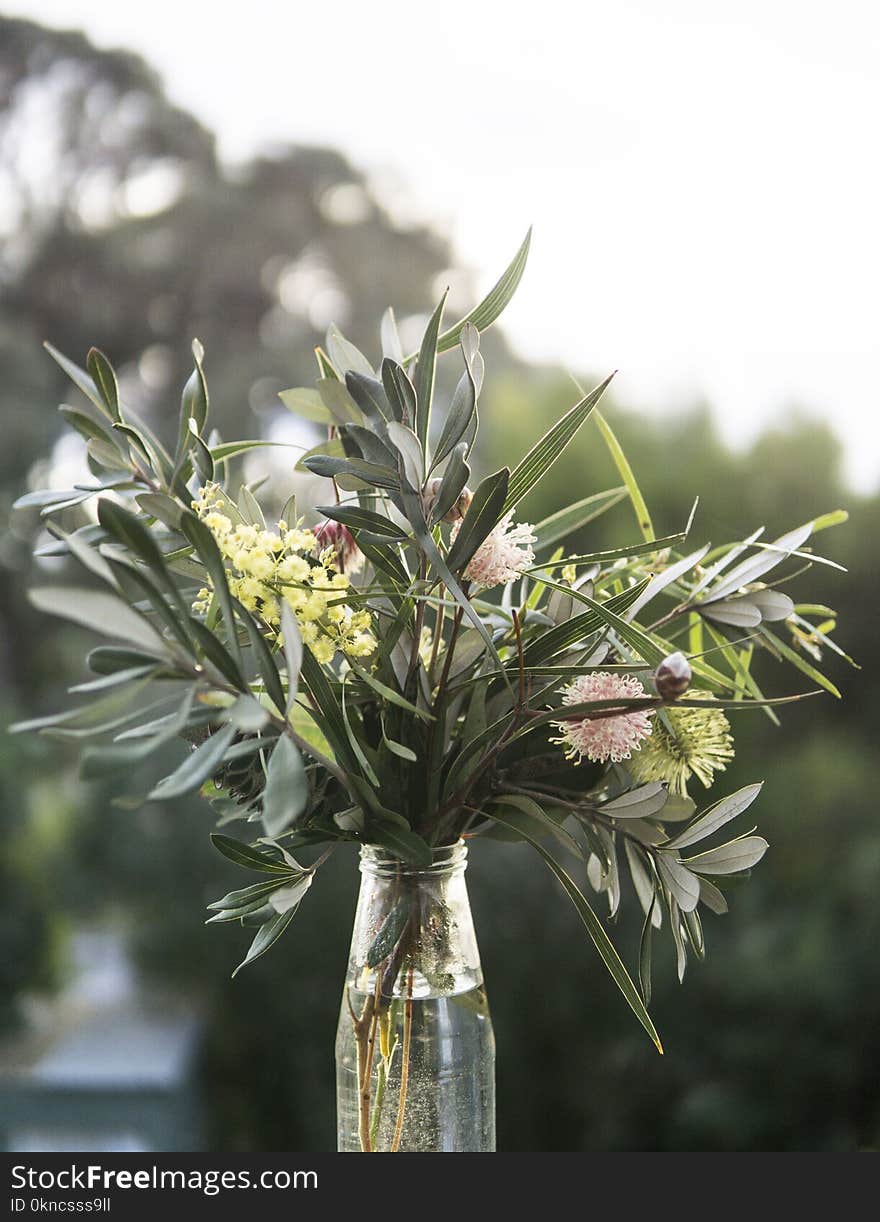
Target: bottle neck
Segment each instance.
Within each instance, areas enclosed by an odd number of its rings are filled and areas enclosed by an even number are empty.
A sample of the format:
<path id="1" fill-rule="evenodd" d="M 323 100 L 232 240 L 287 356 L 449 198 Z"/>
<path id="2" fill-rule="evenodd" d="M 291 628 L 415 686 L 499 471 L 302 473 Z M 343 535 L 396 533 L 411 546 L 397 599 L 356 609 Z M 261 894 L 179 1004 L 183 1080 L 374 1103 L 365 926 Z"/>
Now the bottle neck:
<path id="1" fill-rule="evenodd" d="M 427 866 L 416 866 L 402 861 L 384 848 L 374 845 L 362 845 L 360 852 L 360 870 L 363 875 L 373 878 L 412 882 L 433 882 L 456 875 L 463 875 L 467 862 L 467 847 L 462 840 L 452 845 L 434 848 L 431 865 Z"/>
<path id="2" fill-rule="evenodd" d="M 382 997 L 404 996 L 409 989 L 416 998 L 466 992 L 483 984 L 465 879 L 467 847 L 462 842 L 436 849 L 430 866 L 413 867 L 376 845 L 361 847 L 361 885 L 353 932 L 348 973 L 349 986 L 365 993 L 377 988 Z"/>

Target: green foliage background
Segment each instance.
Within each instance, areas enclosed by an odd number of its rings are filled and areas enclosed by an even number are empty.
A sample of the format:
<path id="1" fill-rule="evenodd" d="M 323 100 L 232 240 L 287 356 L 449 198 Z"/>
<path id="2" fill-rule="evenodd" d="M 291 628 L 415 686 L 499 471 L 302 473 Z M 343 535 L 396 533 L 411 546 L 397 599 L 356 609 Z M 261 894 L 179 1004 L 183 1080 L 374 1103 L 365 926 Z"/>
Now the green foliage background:
<path id="1" fill-rule="evenodd" d="M 880 969 L 878 965 L 880 842 L 875 805 L 877 716 L 873 695 L 880 591 L 875 557 L 880 504 L 843 486 L 839 446 L 817 402 L 808 416 L 779 414 L 750 448 L 736 454 L 721 442 L 704 407 L 655 420 L 629 410 L 612 399 L 602 404 L 638 474 L 660 535 L 677 530 L 700 492 L 699 537 L 721 540 L 765 523 L 771 535 L 841 504 L 852 518 L 827 544 L 848 575 L 813 568 L 809 595 L 840 610 L 842 643 L 864 666 L 860 673 L 829 665 L 845 701 L 824 697 L 786 711 L 781 731 L 755 711 L 735 721 L 738 757 L 721 791 L 765 777 L 757 816 L 772 848 L 727 917 L 708 923 L 709 958 L 678 987 L 671 960 L 655 973 L 654 1013 L 668 1052 L 662 1060 L 651 1050 L 580 934 L 576 916 L 532 854 L 517 846 L 481 843 L 473 850 L 469 877 L 498 1041 L 499 1148 L 506 1149 L 826 1149 L 875 1147 L 880 1139 Z M 376 322 L 389 301 L 402 320 L 429 310 L 452 256 L 443 238 L 424 229 L 400 229 L 374 200 L 360 173 L 332 149 L 284 149 L 231 171 L 217 164 L 212 134 L 168 103 L 154 74 L 134 56 L 96 51 L 83 38 L 0 17 L 0 63 L 8 83 L 0 99 L 0 177 L 20 205 L 18 229 L 1 258 L 0 501 L 3 519 L 58 435 L 56 404 L 70 391 L 39 345 L 46 338 L 79 360 L 92 342 L 109 353 L 148 416 L 172 432 L 194 334 L 205 343 L 213 412 L 226 436 L 252 435 L 286 416 L 276 391 L 310 381 L 317 320 L 279 292 L 279 275 L 317 266 L 345 312 L 345 333 L 372 352 Z M 21 997 L 55 989 L 63 978 L 65 936 L 77 923 L 110 920 L 127 930 L 146 979 L 197 996 L 208 1018 L 202 1068 L 212 1149 L 327 1149 L 333 1144 L 333 1035 L 357 888 L 354 856 L 333 855 L 282 945 L 232 983 L 233 935 L 203 927 L 204 904 L 237 880 L 209 843 L 210 811 L 197 803 L 129 812 L 110 806 L 114 790 L 77 781 L 75 760 L 46 739 L 0 737 L 0 1023 L 9 1030 L 22 1021 Z M 59 707 L 66 686 L 81 677 L 85 634 L 32 613 L 24 597 L 37 514 L 9 521 L 0 546 L 0 672 L 3 723 Z M 525 365 L 490 331 L 479 451 L 482 474 L 519 456 L 576 397 L 567 377 Z M 567 501 L 618 482 L 592 423 L 518 515 L 535 521 Z M 36 193 L 17 171 L 16 149 L 27 134 L 18 87 L 35 83 L 63 119 L 52 181 Z M 124 184 L 159 162 L 179 172 L 179 195 L 165 210 L 142 217 L 125 211 Z M 639 537 L 625 502 L 584 533 L 581 551 L 627 543 Z M 100 166 L 110 187 L 100 224 L 85 210 L 83 188 Z M 631 904 L 615 939 L 632 964 L 639 933 Z M 140 121 L 113 139 L 120 103 L 138 91 Z M 343 187 L 360 201 L 355 220 L 342 223 L 328 202 Z M 766 664 L 763 685 L 770 696 L 792 681 Z M 72 65 L 67 92 L 53 84 L 52 67 Z"/>

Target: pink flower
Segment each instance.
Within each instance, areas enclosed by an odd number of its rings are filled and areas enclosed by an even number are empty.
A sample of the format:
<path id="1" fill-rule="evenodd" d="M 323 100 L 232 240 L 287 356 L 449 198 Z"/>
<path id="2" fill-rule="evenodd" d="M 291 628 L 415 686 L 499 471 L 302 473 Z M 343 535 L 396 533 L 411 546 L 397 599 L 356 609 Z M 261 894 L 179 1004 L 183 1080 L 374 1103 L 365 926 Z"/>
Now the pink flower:
<path id="1" fill-rule="evenodd" d="M 594 762 L 620 762 L 630 757 L 633 751 L 639 750 L 642 742 L 652 731 L 649 711 L 638 709 L 607 716 L 608 710 L 601 710 L 603 716 L 563 720 L 553 723 L 562 733 L 555 741 L 566 745 L 566 758 L 586 758 Z M 563 705 L 571 705 L 595 700 L 628 699 L 647 695 L 640 681 L 634 677 L 601 672 L 582 675 L 563 690 Z"/>
<path id="2" fill-rule="evenodd" d="M 534 561 L 534 552 L 531 545 L 537 540 L 529 524 L 511 525 L 513 514 L 512 509 L 493 529 L 474 554 L 463 574 L 466 580 L 487 588 L 516 580 Z M 452 530 L 453 540 L 458 532 L 458 523 Z"/>
<path id="3" fill-rule="evenodd" d="M 349 575 L 360 571 L 364 562 L 364 557 L 348 527 L 332 519 L 326 519 L 313 530 L 317 543 L 318 553 L 328 548 L 333 548 L 335 555 L 334 563 L 339 572 Z"/>

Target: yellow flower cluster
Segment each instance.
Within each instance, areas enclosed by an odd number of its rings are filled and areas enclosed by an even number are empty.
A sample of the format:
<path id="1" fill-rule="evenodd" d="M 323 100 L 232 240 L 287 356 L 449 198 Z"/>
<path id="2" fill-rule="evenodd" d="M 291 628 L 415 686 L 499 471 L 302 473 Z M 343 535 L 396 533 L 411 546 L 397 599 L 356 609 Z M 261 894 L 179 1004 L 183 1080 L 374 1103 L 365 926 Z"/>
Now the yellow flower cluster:
<path id="1" fill-rule="evenodd" d="M 367 657 L 376 647 L 369 610 L 357 611 L 340 600 L 340 593 L 350 587 L 349 578 L 334 567 L 335 553 L 333 547 L 318 551 L 318 543 L 313 532 L 281 522 L 275 532 L 242 522 L 235 524 L 226 509 L 232 509 L 217 484 L 204 485 L 192 507 L 213 534 L 227 566 L 230 592 L 250 611 L 260 616 L 280 641 L 280 599 L 284 600 L 296 614 L 303 640 L 320 663 L 331 662 L 337 650 L 349 657 Z M 199 591 L 193 609 L 199 614 L 207 613 L 213 591 L 207 586 Z"/>

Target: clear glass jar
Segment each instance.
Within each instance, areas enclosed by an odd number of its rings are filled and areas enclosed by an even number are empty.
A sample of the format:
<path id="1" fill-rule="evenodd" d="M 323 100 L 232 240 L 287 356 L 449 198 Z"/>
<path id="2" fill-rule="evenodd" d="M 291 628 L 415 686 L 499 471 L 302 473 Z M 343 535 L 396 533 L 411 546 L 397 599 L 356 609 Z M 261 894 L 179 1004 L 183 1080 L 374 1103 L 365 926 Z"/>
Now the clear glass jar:
<path id="1" fill-rule="evenodd" d="M 373 845 L 361 848 L 361 885 L 336 1041 L 338 1150 L 343 1151 L 492 1151 L 495 1147 L 494 1039 L 465 880 L 467 848 L 463 842 L 437 849 L 430 868 L 413 868 Z"/>

